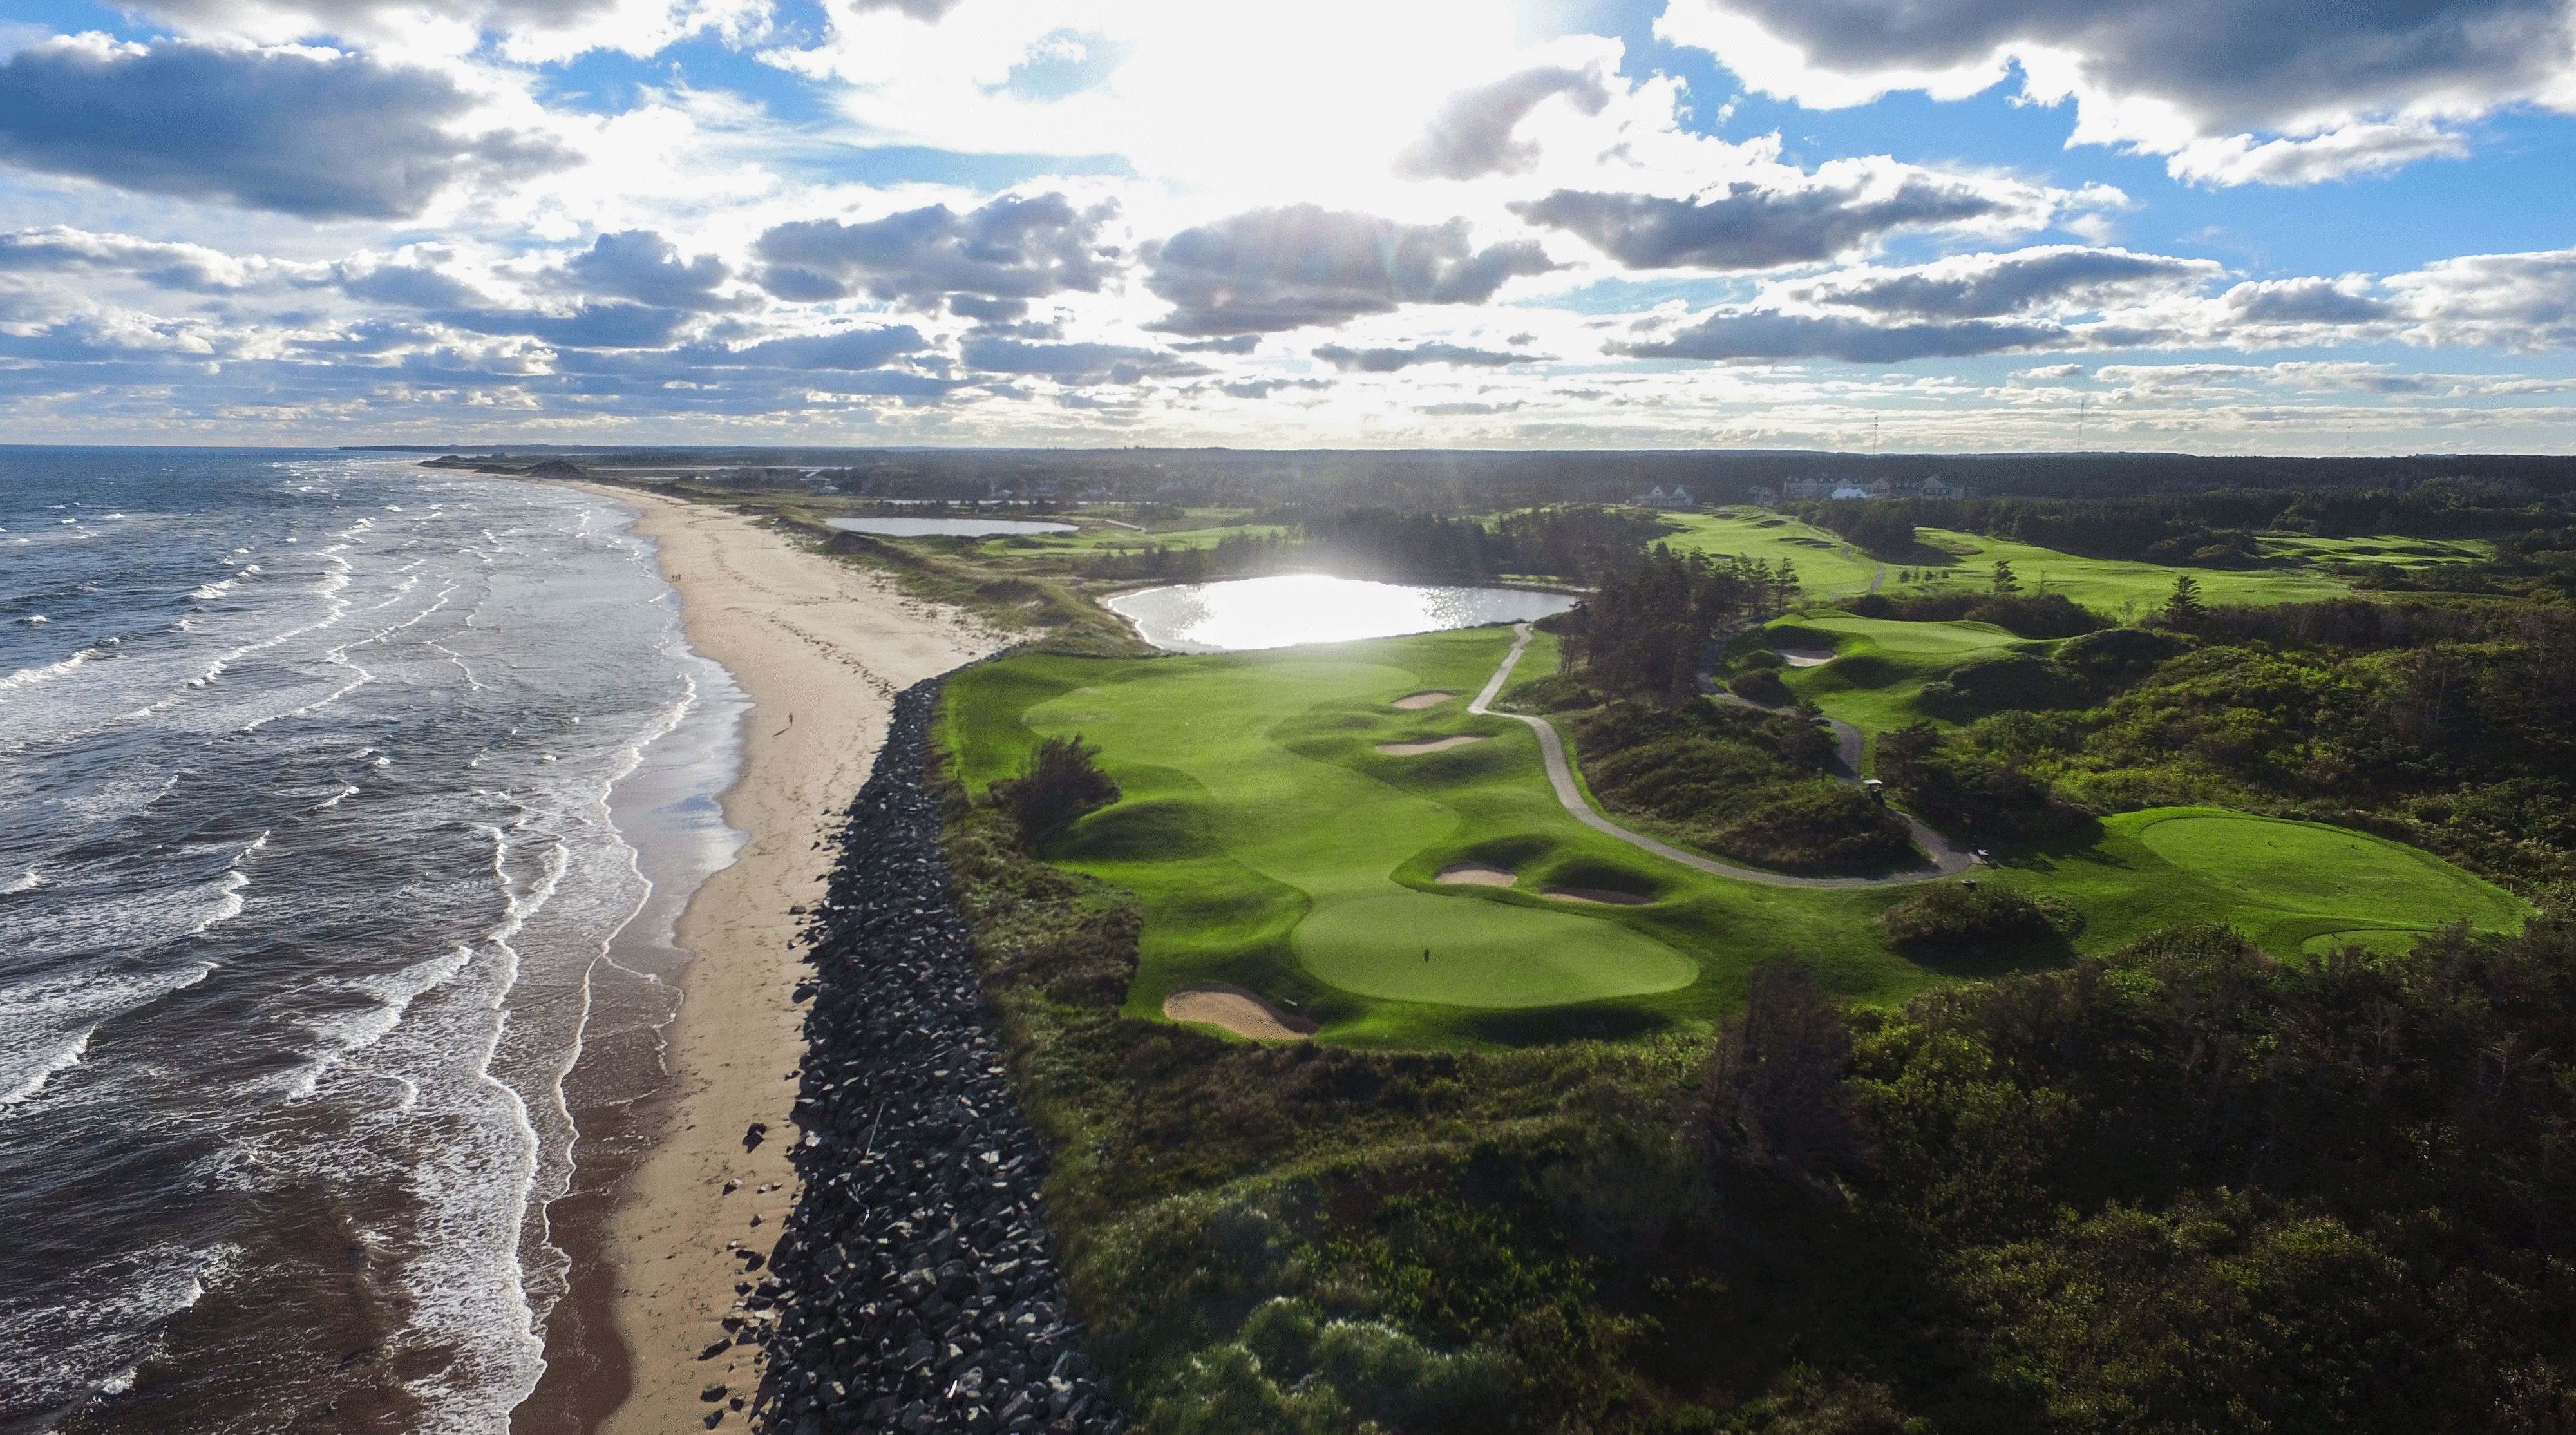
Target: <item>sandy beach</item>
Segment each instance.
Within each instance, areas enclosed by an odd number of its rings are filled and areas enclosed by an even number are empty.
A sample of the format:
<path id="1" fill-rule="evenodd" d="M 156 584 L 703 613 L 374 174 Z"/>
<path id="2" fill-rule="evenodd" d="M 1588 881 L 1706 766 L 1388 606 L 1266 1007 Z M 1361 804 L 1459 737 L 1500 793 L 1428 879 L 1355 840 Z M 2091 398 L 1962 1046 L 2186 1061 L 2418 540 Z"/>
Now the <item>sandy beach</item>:
<path id="1" fill-rule="evenodd" d="M 737 860 L 698 889 L 678 925 L 679 943 L 695 956 L 683 975 L 684 1006 L 668 1032 L 666 1091 L 638 1116 L 651 1144 L 619 1184 L 590 1245 L 607 1270 L 589 1283 L 623 1352 L 564 1352 L 588 1372 L 575 1406 L 583 1424 L 613 1435 L 656 1435 L 704 1426 L 711 1410 L 742 1418 L 700 1394 L 712 1382 L 746 1395 L 756 1381 L 750 1344 L 700 1359 L 719 1340 L 744 1264 L 729 1243 L 765 1253 L 798 1194 L 786 1155 L 797 1134 L 788 1118 L 804 1044 L 793 990 L 804 968 L 791 944 L 800 908 L 822 893 L 826 854 L 815 850 L 865 780 L 897 691 L 997 648 L 1004 641 L 959 615 L 904 598 L 889 585 L 727 510 L 625 489 L 580 485 L 639 512 L 634 531 L 657 541 L 662 571 L 683 596 L 685 629 L 696 650 L 726 666 L 752 700 L 741 776 L 722 802 L 728 822 L 750 835 Z M 602 1318 L 595 1309 L 557 1326 L 556 1340 Z M 746 1131 L 765 1122 L 767 1137 L 746 1151 Z"/>

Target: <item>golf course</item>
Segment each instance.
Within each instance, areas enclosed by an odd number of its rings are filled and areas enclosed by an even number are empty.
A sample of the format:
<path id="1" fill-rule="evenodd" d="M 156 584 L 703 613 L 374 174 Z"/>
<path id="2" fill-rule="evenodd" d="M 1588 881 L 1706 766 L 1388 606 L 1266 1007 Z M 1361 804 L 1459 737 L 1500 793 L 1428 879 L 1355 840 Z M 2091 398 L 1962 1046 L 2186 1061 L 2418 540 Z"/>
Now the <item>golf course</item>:
<path id="1" fill-rule="evenodd" d="M 2080 932 L 1988 951 L 1928 955 L 1898 951 L 1875 918 L 1920 882 L 1817 889 L 1760 885 L 1697 871 L 1580 824 L 1549 787 L 1536 733 L 1517 719 L 1467 711 L 1512 646 L 1510 629 L 1490 627 L 1348 644 L 1190 657 L 1098 658 L 1029 653 L 968 669 L 948 682 L 937 733 L 947 773 L 972 795 L 1015 773 L 1040 739 L 1076 735 L 1095 745 L 1121 799 L 1040 839 L 1045 859 L 1137 893 L 1147 914 L 1128 1014 L 1160 1018 L 1168 998 L 1219 989 L 1251 995 L 1328 1042 L 1411 1048 L 1493 1047 L 1711 1023 L 1736 1006 L 1756 965 L 1791 950 L 1839 997 L 1884 1005 L 1939 981 L 2057 963 L 2175 921 L 2226 921 L 2282 954 L 2341 940 L 2383 946 L 2460 919 L 2484 930 L 2516 927 L 2528 909 L 2504 891 L 2414 849 L 2345 830 L 2194 808 L 2112 815 L 2079 836 L 1998 853 L 1988 880 L 2064 899 L 2084 915 Z M 1932 667 L 1989 641 L 1984 635 L 1917 633 L 1984 626 L 1833 620 L 1836 644 L 1873 644 L 1893 661 Z M 1800 674 L 1815 682 L 1843 661 Z"/>

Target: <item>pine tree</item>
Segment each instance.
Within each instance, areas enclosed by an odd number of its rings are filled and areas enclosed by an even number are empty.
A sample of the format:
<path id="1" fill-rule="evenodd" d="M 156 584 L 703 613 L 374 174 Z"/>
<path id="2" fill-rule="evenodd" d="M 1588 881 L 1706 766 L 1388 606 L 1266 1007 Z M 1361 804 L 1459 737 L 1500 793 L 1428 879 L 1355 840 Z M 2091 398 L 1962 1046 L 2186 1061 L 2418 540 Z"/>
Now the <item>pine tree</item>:
<path id="1" fill-rule="evenodd" d="M 2179 629 L 2189 629 L 2197 626 L 2206 611 L 2199 594 L 2199 585 L 2190 574 L 2178 575 L 2171 597 L 2165 606 L 2165 616 L 2169 625 Z"/>
<path id="2" fill-rule="evenodd" d="M 1993 592 L 2000 595 L 2012 594 L 2019 591 L 2020 583 L 2014 574 L 2008 561 L 1998 560 L 1993 566 L 1992 588 Z"/>

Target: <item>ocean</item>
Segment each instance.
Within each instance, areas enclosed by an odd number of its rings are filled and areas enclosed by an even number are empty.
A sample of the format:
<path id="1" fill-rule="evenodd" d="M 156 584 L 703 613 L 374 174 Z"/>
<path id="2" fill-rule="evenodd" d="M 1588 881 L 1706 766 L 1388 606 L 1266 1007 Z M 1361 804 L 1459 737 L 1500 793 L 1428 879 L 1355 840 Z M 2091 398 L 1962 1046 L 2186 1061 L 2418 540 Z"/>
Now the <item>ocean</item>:
<path id="1" fill-rule="evenodd" d="M 331 452 L 0 448 L 0 1230 L 0 1431 L 502 1431 L 545 1369 L 543 1333 L 570 1271 L 546 1208 L 575 1178 L 576 1111 L 643 1096 L 658 1072 L 657 1033 L 675 1008 L 673 922 L 689 892 L 739 845 L 716 804 L 737 769 L 744 698 L 724 671 L 685 644 L 676 598 L 618 508 L 581 492 Z"/>

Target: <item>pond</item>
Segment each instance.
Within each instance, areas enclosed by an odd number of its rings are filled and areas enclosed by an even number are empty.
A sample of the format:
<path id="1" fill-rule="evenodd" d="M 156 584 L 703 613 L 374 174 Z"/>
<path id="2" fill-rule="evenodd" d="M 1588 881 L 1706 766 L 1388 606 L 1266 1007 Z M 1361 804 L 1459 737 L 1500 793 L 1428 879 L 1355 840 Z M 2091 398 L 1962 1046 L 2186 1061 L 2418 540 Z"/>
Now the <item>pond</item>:
<path id="1" fill-rule="evenodd" d="M 1290 575 L 1154 588 L 1110 598 L 1105 605 L 1135 624 L 1146 641 L 1171 652 L 1210 653 L 1358 640 L 1533 619 L 1568 610 L 1576 600 L 1562 595 L 1510 588 L 1408 585 L 1316 575 Z"/>
<path id="2" fill-rule="evenodd" d="M 882 536 L 943 536 L 976 537 L 1069 533 L 1076 531 L 1075 525 L 1040 521 L 965 516 L 950 518 L 835 518 L 828 521 L 831 527 L 845 531 Z"/>

